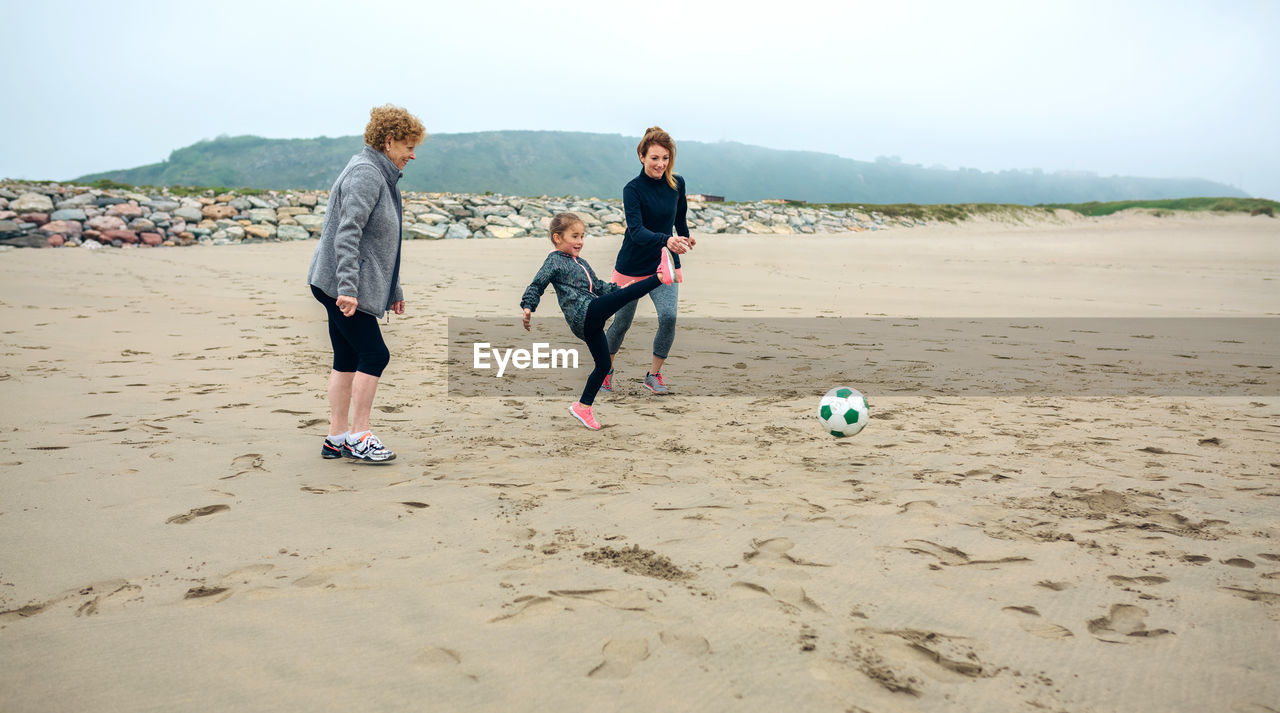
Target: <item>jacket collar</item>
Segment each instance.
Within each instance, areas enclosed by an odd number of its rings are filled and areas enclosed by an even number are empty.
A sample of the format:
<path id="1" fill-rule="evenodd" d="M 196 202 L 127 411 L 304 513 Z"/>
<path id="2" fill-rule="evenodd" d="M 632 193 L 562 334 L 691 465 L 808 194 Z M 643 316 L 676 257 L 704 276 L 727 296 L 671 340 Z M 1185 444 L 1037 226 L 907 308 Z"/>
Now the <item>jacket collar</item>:
<path id="1" fill-rule="evenodd" d="M 381 170 L 389 186 L 395 188 L 399 180 L 403 175 L 383 152 L 375 150 L 372 146 L 364 146 L 364 155 L 375 165 Z"/>

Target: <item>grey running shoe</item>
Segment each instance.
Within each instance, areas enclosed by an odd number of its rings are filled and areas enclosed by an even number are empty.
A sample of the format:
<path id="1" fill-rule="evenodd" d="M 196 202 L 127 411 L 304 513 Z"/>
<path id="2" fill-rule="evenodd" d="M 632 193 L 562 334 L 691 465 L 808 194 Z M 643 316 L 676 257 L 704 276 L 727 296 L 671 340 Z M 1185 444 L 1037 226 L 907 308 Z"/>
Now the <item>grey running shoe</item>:
<path id="1" fill-rule="evenodd" d="M 613 389 L 612 383 L 613 369 L 610 370 L 604 379 L 601 385 L 601 390 L 612 393 Z"/>
<path id="2" fill-rule="evenodd" d="M 662 395 L 668 394 L 669 390 L 660 373 L 655 374 L 647 373 L 642 384 L 655 394 Z"/>
<path id="3" fill-rule="evenodd" d="M 367 433 L 355 445 L 349 442 L 345 445 L 344 454 L 348 457 L 361 461 L 375 463 L 384 463 L 395 459 L 396 455 L 393 451 L 385 447 L 376 436 L 371 433 Z"/>

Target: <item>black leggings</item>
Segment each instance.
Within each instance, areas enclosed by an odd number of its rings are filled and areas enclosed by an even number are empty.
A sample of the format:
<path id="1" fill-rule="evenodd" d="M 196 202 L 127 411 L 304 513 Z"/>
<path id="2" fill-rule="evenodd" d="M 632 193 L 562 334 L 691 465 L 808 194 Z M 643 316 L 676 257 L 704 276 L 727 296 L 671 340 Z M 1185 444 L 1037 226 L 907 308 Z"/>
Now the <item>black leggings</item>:
<path id="1" fill-rule="evenodd" d="M 351 317 L 344 316 L 336 304 L 336 300 L 312 284 L 311 289 L 316 299 L 325 306 L 328 316 L 328 327 L 334 355 L 332 369 L 339 372 L 359 372 L 379 377 L 389 362 L 390 354 L 383 340 L 377 320 L 373 315 L 356 310 Z"/>
<path id="2" fill-rule="evenodd" d="M 603 328 L 605 321 L 623 307 L 662 285 L 658 277 L 654 275 L 603 296 L 595 298 L 588 306 L 583 329 L 584 339 L 595 362 L 594 368 L 585 385 L 579 402 L 590 407 L 611 367 L 611 362 L 608 342 Z"/>

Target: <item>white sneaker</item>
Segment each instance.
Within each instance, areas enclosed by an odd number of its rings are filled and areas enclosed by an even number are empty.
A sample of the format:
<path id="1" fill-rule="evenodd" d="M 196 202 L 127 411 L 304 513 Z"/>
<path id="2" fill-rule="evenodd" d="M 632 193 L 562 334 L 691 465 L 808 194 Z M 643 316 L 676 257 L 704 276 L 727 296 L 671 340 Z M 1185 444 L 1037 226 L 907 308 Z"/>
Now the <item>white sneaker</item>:
<path id="1" fill-rule="evenodd" d="M 344 455 L 360 461 L 376 463 L 384 463 L 395 459 L 396 455 L 393 451 L 385 447 L 376 436 L 369 432 L 364 435 L 360 440 L 355 443 L 347 442 L 344 449 Z"/>

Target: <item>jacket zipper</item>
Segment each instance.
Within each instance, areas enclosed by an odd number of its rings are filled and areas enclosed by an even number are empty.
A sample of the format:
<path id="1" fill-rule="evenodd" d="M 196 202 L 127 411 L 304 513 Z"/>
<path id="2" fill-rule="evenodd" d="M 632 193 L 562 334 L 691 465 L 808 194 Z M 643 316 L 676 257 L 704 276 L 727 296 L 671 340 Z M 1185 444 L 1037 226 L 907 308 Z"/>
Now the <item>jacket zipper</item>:
<path id="1" fill-rule="evenodd" d="M 578 260 L 576 257 L 571 256 L 571 258 L 582 270 L 587 277 L 588 281 L 588 292 L 593 295 L 593 282 L 591 279 L 590 274 L 582 264 Z"/>

